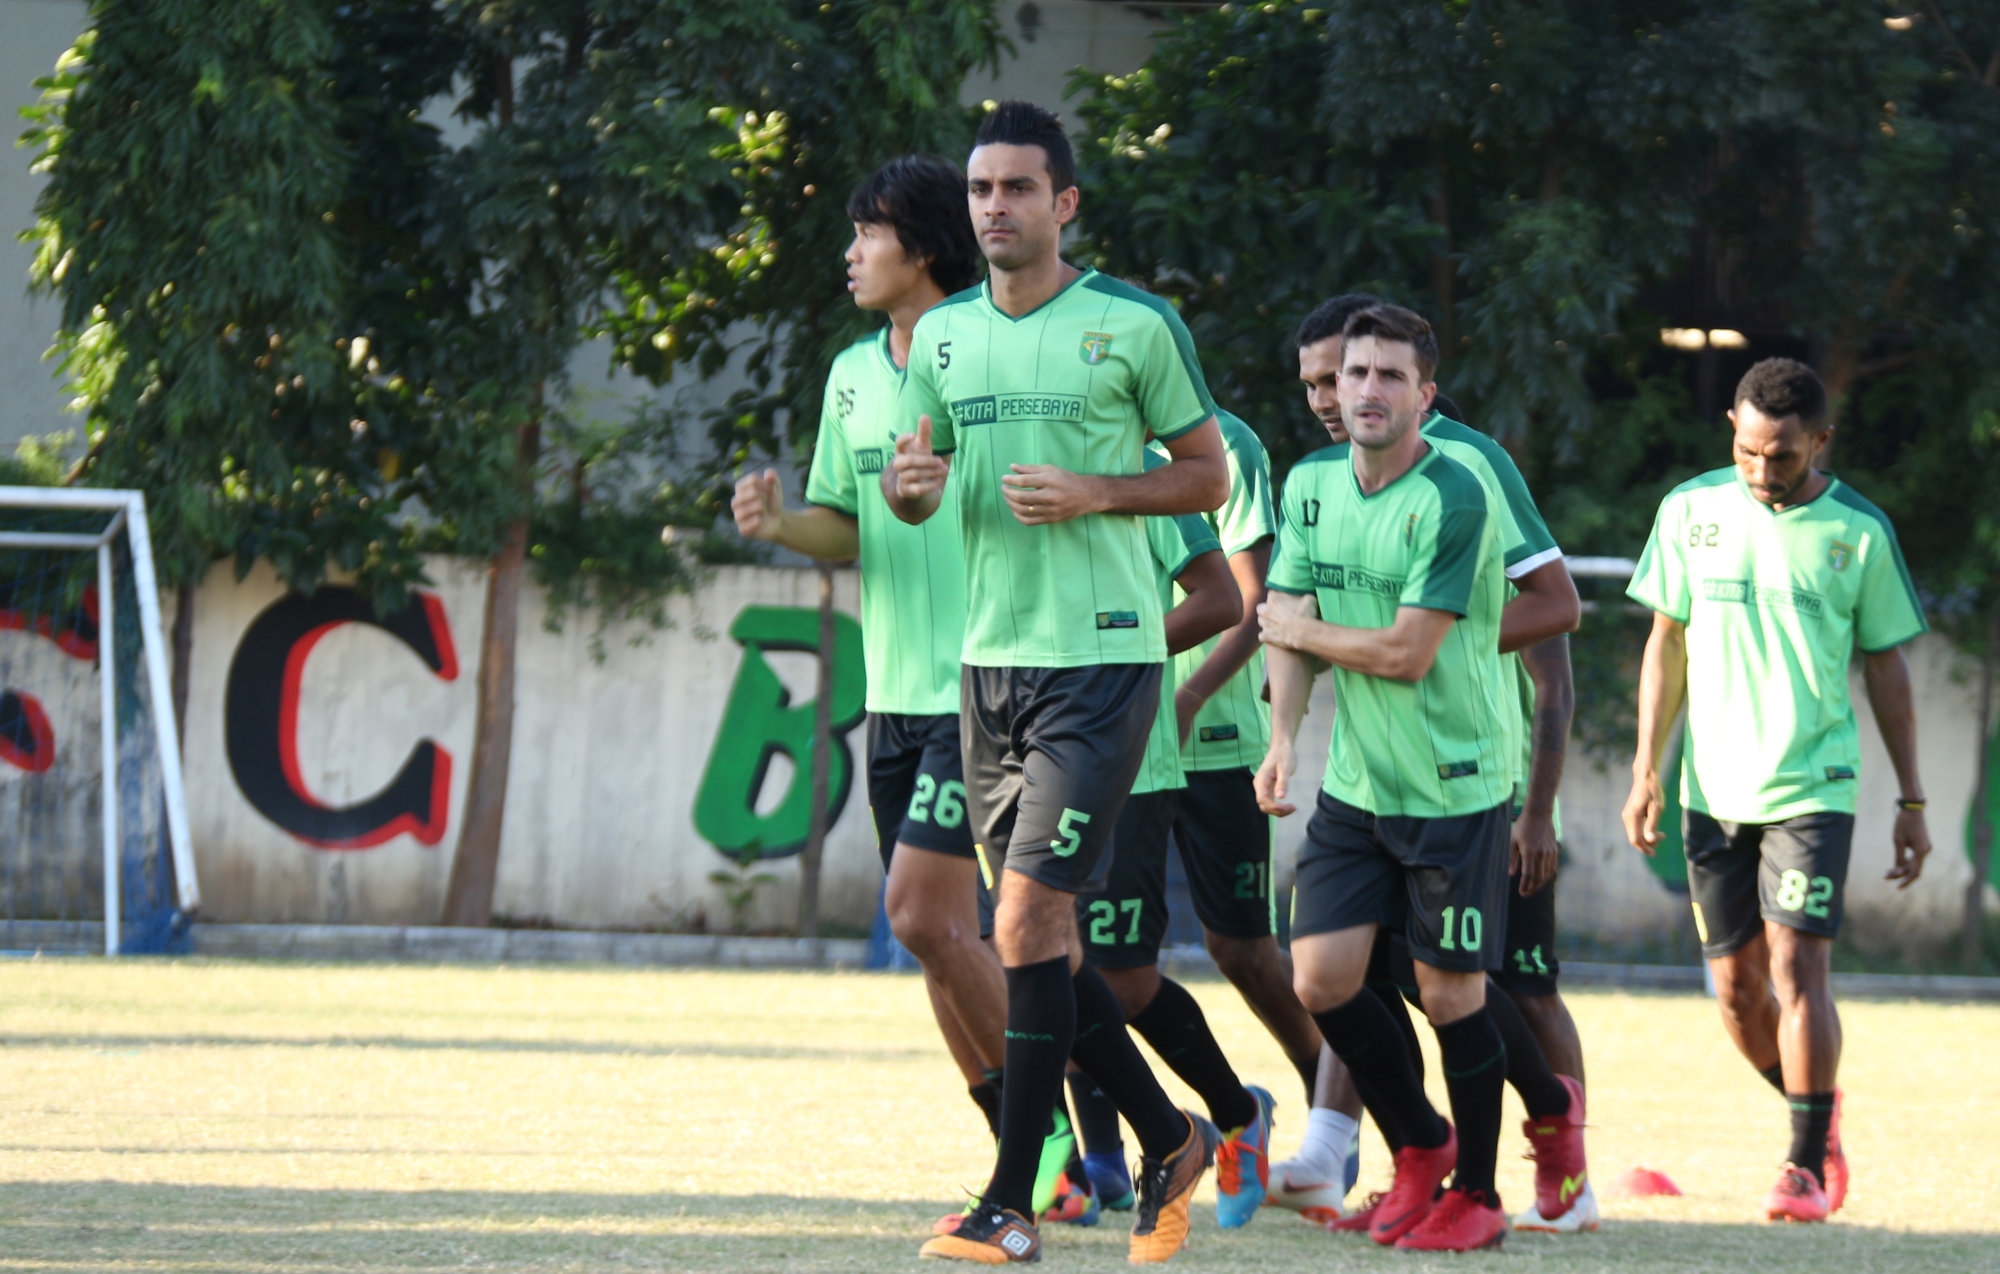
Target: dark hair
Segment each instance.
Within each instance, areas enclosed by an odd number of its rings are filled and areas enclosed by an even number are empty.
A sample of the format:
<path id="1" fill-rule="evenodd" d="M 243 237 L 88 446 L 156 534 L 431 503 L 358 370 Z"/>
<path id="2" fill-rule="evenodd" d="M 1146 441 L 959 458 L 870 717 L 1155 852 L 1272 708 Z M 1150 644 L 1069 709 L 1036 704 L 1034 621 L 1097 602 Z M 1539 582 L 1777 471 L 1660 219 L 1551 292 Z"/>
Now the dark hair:
<path id="1" fill-rule="evenodd" d="M 965 175 L 954 163 L 936 156 L 920 155 L 893 159 L 859 184 L 847 204 L 848 219 L 858 223 L 892 226 L 907 255 L 924 260 L 931 278 L 948 296 L 977 285 L 982 258 L 967 209 Z"/>
<path id="2" fill-rule="evenodd" d="M 1322 302 L 1301 322 L 1295 334 L 1295 346 L 1301 349 L 1342 335 L 1349 319 L 1359 312 L 1385 303 L 1382 298 L 1366 293 L 1350 293 L 1336 296 Z"/>
<path id="3" fill-rule="evenodd" d="M 1359 337 L 1370 336 L 1379 340 L 1409 344 L 1413 347 L 1418 371 L 1423 382 L 1432 380 L 1440 360 L 1439 347 L 1430 324 L 1418 314 L 1402 307 L 1384 303 L 1357 312 L 1347 322 L 1341 333 L 1344 341 L 1350 342 Z"/>
<path id="4" fill-rule="evenodd" d="M 1823 425 L 1826 409 L 1826 397 L 1822 381 L 1811 368 L 1795 360 L 1784 358 L 1768 358 L 1755 364 L 1738 383 L 1733 404 L 1748 402 L 1765 416 L 1777 419 L 1796 415 L 1807 429 L 1816 431 Z"/>
<path id="5" fill-rule="evenodd" d="M 1059 193 L 1076 185 L 1073 150 L 1059 116 L 1029 102 L 1008 99 L 999 103 L 983 117 L 976 134 L 974 148 L 991 144 L 1005 144 L 1040 147 L 1044 152 L 1053 192 Z"/>

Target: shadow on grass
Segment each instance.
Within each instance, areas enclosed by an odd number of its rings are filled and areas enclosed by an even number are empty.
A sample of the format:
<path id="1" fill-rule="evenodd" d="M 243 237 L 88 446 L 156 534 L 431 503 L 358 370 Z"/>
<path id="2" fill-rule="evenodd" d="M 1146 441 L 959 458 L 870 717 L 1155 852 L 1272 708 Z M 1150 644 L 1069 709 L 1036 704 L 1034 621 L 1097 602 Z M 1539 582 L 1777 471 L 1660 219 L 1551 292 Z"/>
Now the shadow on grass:
<path id="1" fill-rule="evenodd" d="M 14 1269 L 227 1270 L 244 1274 L 385 1274 L 475 1267 L 503 1271 L 679 1271 L 724 1274 L 800 1271 L 863 1274 L 918 1267 L 916 1252 L 937 1204 L 759 1194 L 735 1195 L 312 1190 L 30 1180 L 0 1186 L 1 1264 Z M 1910 1233 L 1839 1225 L 1803 1227 L 1612 1220 L 1595 1236 L 1514 1236 L 1498 1254 L 1426 1257 L 1380 1249 L 1358 1236 L 1332 1236 L 1273 1211 L 1246 1230 L 1224 1236 L 1215 1229 L 1211 1209 L 1196 1207 L 1194 1245 L 1173 1263 L 1174 1270 L 1461 1270 L 1472 1268 L 1639 1272 L 1750 1270 L 1805 1274 L 1885 1274 L 1911 1270 L 2000 1271 L 2000 1237 L 1990 1233 Z M 1125 1217 L 1113 1217 L 1094 1230 L 1048 1227 L 1044 1268 L 1083 1271 L 1125 1270 Z"/>
<path id="2" fill-rule="evenodd" d="M 17 1048 L 35 1047 L 133 1051 L 153 1047 L 400 1049 L 414 1051 L 461 1051 L 507 1053 L 712 1058 L 756 1060 L 889 1061 L 934 1059 L 936 1049 L 883 1047 L 832 1047 L 694 1042 L 667 1044 L 611 1040 L 517 1039 L 502 1037 L 416 1037 L 397 1035 L 258 1036 L 223 1034 L 76 1033 L 9 1034 L 0 1037 L 0 1045 Z"/>

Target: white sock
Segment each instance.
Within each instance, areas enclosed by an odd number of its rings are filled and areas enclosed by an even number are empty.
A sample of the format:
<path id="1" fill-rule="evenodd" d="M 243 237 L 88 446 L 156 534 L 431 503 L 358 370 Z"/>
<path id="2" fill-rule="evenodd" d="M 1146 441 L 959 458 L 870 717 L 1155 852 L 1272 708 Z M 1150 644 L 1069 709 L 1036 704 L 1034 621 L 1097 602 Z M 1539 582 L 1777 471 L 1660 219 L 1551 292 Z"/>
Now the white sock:
<path id="1" fill-rule="evenodd" d="M 1358 1135 L 1358 1122 L 1335 1109 L 1314 1107 L 1309 1113 L 1307 1128 L 1303 1145 L 1292 1161 L 1300 1177 L 1323 1181 L 1339 1181 L 1346 1160 Z"/>

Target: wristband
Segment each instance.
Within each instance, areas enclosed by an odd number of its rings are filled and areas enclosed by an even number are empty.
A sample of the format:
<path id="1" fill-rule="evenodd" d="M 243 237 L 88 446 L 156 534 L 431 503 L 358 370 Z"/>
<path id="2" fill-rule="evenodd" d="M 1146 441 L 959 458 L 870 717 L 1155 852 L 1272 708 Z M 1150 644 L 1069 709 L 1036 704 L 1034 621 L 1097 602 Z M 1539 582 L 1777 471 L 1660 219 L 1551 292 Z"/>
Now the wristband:
<path id="1" fill-rule="evenodd" d="M 1900 811 L 1921 812 L 1926 810 L 1927 800 L 1921 799 L 1897 799 L 1896 806 Z"/>

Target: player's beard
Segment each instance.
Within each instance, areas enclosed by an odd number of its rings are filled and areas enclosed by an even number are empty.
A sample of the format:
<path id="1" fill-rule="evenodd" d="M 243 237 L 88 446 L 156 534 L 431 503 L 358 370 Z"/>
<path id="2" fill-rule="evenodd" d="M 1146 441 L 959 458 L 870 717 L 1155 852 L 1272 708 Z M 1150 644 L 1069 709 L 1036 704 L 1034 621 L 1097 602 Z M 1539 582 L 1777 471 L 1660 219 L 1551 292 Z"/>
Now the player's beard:
<path id="1" fill-rule="evenodd" d="M 1365 440 L 1355 432 L 1351 425 L 1346 426 L 1346 431 L 1353 444 L 1371 450 L 1380 450 L 1392 447 L 1399 443 L 1417 423 L 1420 412 L 1414 409 L 1400 416 L 1381 403 L 1365 401 L 1357 404 L 1357 408 L 1371 407 L 1384 410 L 1388 417 L 1388 423 L 1380 434 Z"/>
<path id="2" fill-rule="evenodd" d="M 1031 266 L 1046 255 L 1047 238 L 1033 236 L 1027 228 L 1010 220 L 1000 224 L 1013 232 L 1011 238 L 991 247 L 983 236 L 980 241 L 980 247 L 993 270 L 1012 271 Z"/>

